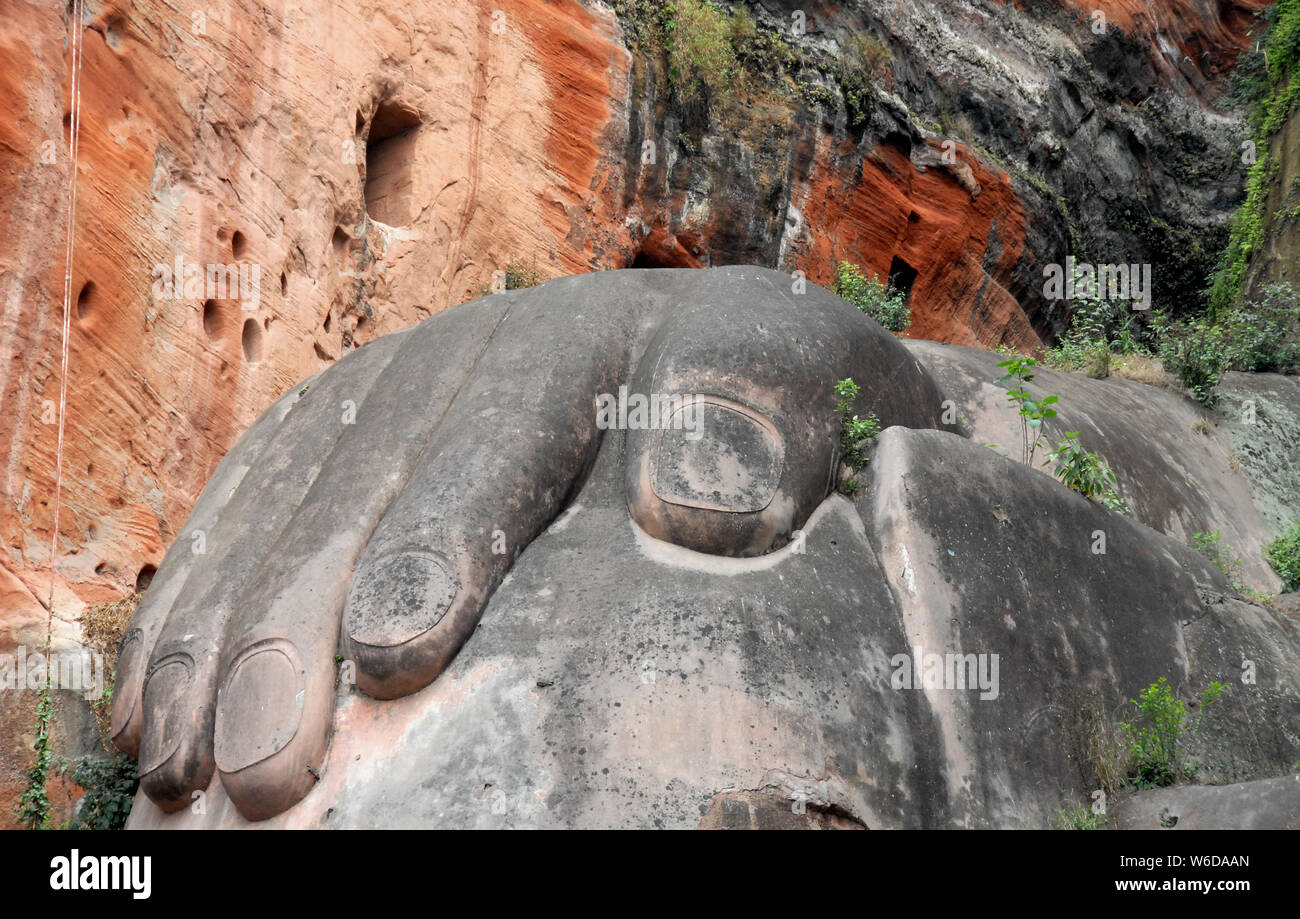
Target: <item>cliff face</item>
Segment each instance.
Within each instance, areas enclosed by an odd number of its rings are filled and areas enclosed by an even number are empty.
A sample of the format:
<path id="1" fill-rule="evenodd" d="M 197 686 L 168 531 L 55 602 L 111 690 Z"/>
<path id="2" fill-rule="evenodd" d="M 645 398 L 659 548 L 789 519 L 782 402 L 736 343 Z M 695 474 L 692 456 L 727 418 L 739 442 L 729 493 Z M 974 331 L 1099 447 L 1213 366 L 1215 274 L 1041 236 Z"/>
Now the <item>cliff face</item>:
<path id="1" fill-rule="evenodd" d="M 886 5 L 781 3 L 751 5 L 759 31 L 784 30 L 791 54 L 767 56 L 745 76 L 758 77 L 776 59 L 786 73 L 747 81 L 736 99 L 717 102 L 710 126 L 698 141 L 690 112 L 666 99 L 665 79 L 636 76 L 631 114 L 635 137 L 686 138 L 685 151 L 642 185 L 670 233 L 678 226 L 690 252 L 703 235 L 715 263 L 718 258 L 803 268 L 819 281 L 831 278 L 832 258 L 849 258 L 884 274 L 897 267 L 912 281 L 919 314 L 912 335 L 963 343 L 1029 345 L 1064 328 L 1064 310 L 1042 299 L 1042 267 L 1073 253 L 1082 260 L 1152 264 L 1158 304 L 1180 313 L 1199 302 L 1246 172 L 1238 153 L 1246 135 L 1240 122 L 1207 106 L 1217 94 L 1261 4 L 1172 3 L 1139 10 L 1136 4 L 1032 4 L 1029 8 L 961 0 Z M 858 36 L 868 36 L 889 54 L 866 92 L 855 79 Z M 712 223 L 700 218 L 701 198 L 724 199 Z M 807 33 L 799 39 L 788 34 L 796 8 L 806 13 Z M 644 6 L 625 0 L 634 21 Z"/>
<path id="2" fill-rule="evenodd" d="M 67 421 L 56 594 L 56 648 L 77 640 L 80 609 L 145 585 L 226 448 L 273 398 L 352 348 L 478 294 L 511 259 L 534 259 L 544 277 L 622 267 L 761 263 L 829 282 L 835 259 L 849 259 L 910 286 L 916 337 L 1027 348 L 1062 328 L 1062 308 L 1041 299 L 1042 267 L 1072 252 L 1099 261 L 1152 262 L 1159 302 L 1179 307 L 1200 287 L 1240 188 L 1239 123 L 1207 109 L 1259 3 L 1103 2 L 1107 29 L 1095 35 L 1090 11 L 1063 0 L 1019 6 L 949 0 L 889 4 L 747 3 L 755 30 L 745 74 L 732 94 L 684 104 L 638 6 L 535 0 L 387 5 L 376 0 L 232 0 L 220 8 L 159 0 L 105 0 L 86 22 Z M 0 27 L 0 441 L 4 448 L 0 514 L 0 654 L 43 642 L 52 522 L 67 183 L 68 23 L 62 4 L 9 0 Z M 30 697 L 5 694 L 1 743 L 7 798 L 29 747 Z M 853 37 L 871 33 L 891 54 L 861 81 Z M 187 285 L 187 265 L 212 275 L 211 284 Z M 796 6 L 807 18 L 803 35 L 790 31 Z"/>
<path id="3" fill-rule="evenodd" d="M 425 4 L 252 2 L 190 7 L 148 0 L 94 5 L 86 28 L 66 438 L 56 604 L 56 649 L 79 637 L 75 620 L 84 605 L 116 597 L 148 579 L 225 450 L 274 397 L 358 345 L 468 298 L 512 255 L 535 254 L 553 275 L 589 270 L 593 245 L 565 241 L 577 221 L 612 224 L 591 188 L 618 114 L 627 62 L 613 17 L 570 3 Z M 62 122 L 68 109 L 67 20 L 47 2 L 8 2 L 0 28 L 0 239 L 0 350 L 3 356 L 3 576 L 0 654 L 43 644 L 54 482 L 63 272 L 61 241 L 68 169 Z M 6 801 L 29 753 L 35 704 L 29 693 L 3 693 Z M 179 262 L 182 283 L 188 266 L 232 266 L 250 283 L 242 290 L 157 285 Z M 493 29 L 496 9 L 506 11 L 500 34 Z"/>

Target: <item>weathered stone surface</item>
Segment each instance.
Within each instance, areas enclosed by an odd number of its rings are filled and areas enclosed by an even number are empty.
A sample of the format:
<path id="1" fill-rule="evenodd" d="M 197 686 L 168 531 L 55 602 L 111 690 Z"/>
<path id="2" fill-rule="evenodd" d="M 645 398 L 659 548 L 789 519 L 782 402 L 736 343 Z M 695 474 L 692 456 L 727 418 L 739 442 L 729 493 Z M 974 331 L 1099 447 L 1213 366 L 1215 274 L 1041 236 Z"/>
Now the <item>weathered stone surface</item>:
<path id="1" fill-rule="evenodd" d="M 171 700 L 179 712 L 216 712 L 216 772 L 175 757 L 145 781 L 132 826 L 863 826 L 869 827 L 1045 826 L 1097 781 L 1075 729 L 1082 710 L 1109 731 L 1124 702 L 1160 676 L 1192 696 L 1212 679 L 1232 684 L 1198 757 L 1206 775 L 1228 783 L 1287 771 L 1296 757 L 1295 712 L 1300 710 L 1297 624 L 1285 615 L 1230 598 L 1225 576 L 1195 551 L 937 424 L 940 394 L 906 350 L 849 306 L 813 287 L 801 298 L 764 270 L 614 272 L 467 304 L 401 336 L 399 347 L 426 349 L 431 367 L 459 336 L 431 333 L 504 302 L 500 353 L 490 345 L 446 411 L 461 420 L 436 431 L 383 515 L 346 512 L 398 486 L 344 447 L 347 431 L 301 499 L 245 477 L 231 501 L 262 502 L 275 525 L 230 514 L 227 523 L 251 546 L 269 546 L 262 571 L 229 571 L 244 584 L 233 620 L 247 625 L 214 638 L 220 623 L 191 618 L 199 644 L 221 643 L 220 669 L 227 674 L 214 704 L 198 693 Z M 796 371 L 821 367 L 827 406 L 830 384 L 849 372 L 874 395 L 890 426 L 865 473 L 867 486 L 857 501 L 829 494 L 823 465 L 785 466 L 779 490 L 792 475 L 821 489 L 801 536 L 743 558 L 711 508 L 687 532 L 713 534 L 706 553 L 652 537 L 639 524 L 635 480 L 644 431 L 608 430 L 595 442 L 574 426 L 595 402 L 586 388 L 629 377 L 750 403 L 766 397 L 752 353 L 787 371 L 801 411 L 763 410 L 787 443 L 818 430 L 833 444 L 814 383 Z M 463 591 L 486 607 L 463 606 L 428 668 L 417 643 L 393 656 L 357 648 L 354 619 L 402 598 L 405 584 L 344 599 L 367 553 L 431 551 L 455 560 Z M 631 362 L 607 365 L 602 350 L 555 366 L 586 298 L 615 305 Z M 203 750 L 204 718 L 176 722 L 153 715 L 146 684 L 143 746 Z M 259 708 L 226 694 L 250 646 L 290 648 L 249 684 L 266 688 Z M 551 400 L 525 428 L 504 417 L 528 393 L 564 393 L 559 381 L 576 381 L 579 395 Z M 955 684 L 925 682 L 912 654 L 953 655 Z M 356 377 L 371 346 L 319 377 L 305 396 Z M 707 344 L 694 335 L 693 309 L 707 302 L 724 318 Z M 508 551 L 496 575 L 488 548 L 493 526 L 506 527 Z M 518 494 L 552 513 L 509 531 L 524 507 Z M 332 527 L 292 506 L 335 503 Z M 511 325 L 536 345 L 531 363 L 510 344 Z M 371 388 L 361 412 L 386 412 L 384 388 Z M 279 553 L 312 533 L 318 548 L 305 556 Z M 420 424 L 423 406 L 406 406 L 389 423 Z M 802 315 L 803 339 L 782 334 L 783 316 Z M 352 685 L 368 671 L 380 690 L 368 695 Z M 334 666 L 335 637 L 342 619 L 344 663 Z M 204 813 L 183 805 L 205 785 Z M 1254 661 L 1257 680 L 1240 680 L 1243 658 Z M 479 501 L 493 497 L 498 517 L 480 515 Z"/>
<path id="2" fill-rule="evenodd" d="M 1217 438 L 1228 445 L 1239 466 L 1239 472 L 1250 484 L 1254 502 L 1265 522 L 1278 534 L 1300 518 L 1300 407 L 1300 379 L 1279 374 L 1225 373 L 1218 389 L 1219 399 L 1212 416 Z"/>
<path id="3" fill-rule="evenodd" d="M 1288 515 L 1300 514 L 1300 490 L 1296 489 L 1295 419 L 1300 412 L 1300 388 L 1293 379 L 1269 375 L 1228 374 L 1225 390 L 1233 395 L 1211 413 L 1185 395 L 1124 379 L 1097 380 L 1035 366 L 1033 381 L 1026 387 L 1037 398 L 1059 395 L 1058 416 L 1043 423 L 1044 438 L 1049 450 L 1067 431 L 1077 431 L 1083 446 L 1105 458 L 1117 476 L 1119 492 L 1129 503 L 1137 520 L 1190 545 L 1194 534 L 1220 531 L 1222 542 L 1241 558 L 1244 583 L 1267 593 L 1278 593 L 1283 586 L 1263 557 L 1263 546 L 1276 537 Z M 995 352 L 910 340 L 907 347 L 920 358 L 955 404 L 958 419 L 971 437 L 1019 460 L 1022 440 L 1017 413 L 1006 400 L 1007 383 L 996 383 L 1006 372 L 996 364 L 1007 359 Z M 1256 393 L 1259 423 L 1250 426 L 1240 421 L 1240 402 Z M 1040 448 L 1034 464 L 1040 464 L 1046 451 Z"/>
<path id="4" fill-rule="evenodd" d="M 1112 813 L 1115 825 L 1121 829 L 1263 829 L 1300 830 L 1300 774 L 1220 786 L 1178 786 L 1140 792 L 1116 806 Z"/>

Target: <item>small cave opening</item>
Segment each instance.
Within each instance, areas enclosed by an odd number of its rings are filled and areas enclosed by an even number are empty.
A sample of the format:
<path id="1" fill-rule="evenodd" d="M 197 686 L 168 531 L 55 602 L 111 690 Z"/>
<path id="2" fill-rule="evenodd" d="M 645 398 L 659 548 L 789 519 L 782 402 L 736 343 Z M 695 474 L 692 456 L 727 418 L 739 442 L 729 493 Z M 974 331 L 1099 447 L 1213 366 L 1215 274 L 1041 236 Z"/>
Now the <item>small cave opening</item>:
<path id="1" fill-rule="evenodd" d="M 244 323 L 241 338 L 244 357 L 248 363 L 257 363 L 262 358 L 262 328 L 255 319 L 249 318 Z"/>
<path id="2" fill-rule="evenodd" d="M 233 255 L 237 259 L 242 259 L 247 249 L 247 240 L 243 233 L 239 231 L 235 231 L 231 237 L 231 246 Z"/>
<path id="3" fill-rule="evenodd" d="M 883 141 L 884 144 L 893 146 L 899 150 L 905 157 L 910 158 L 912 152 L 913 146 L 912 138 L 907 134 L 901 131 L 895 130 L 887 133 Z"/>
<path id="4" fill-rule="evenodd" d="M 204 302 L 202 317 L 203 328 L 209 339 L 216 338 L 220 331 L 221 319 L 220 310 L 216 301 L 210 299 Z"/>
<path id="5" fill-rule="evenodd" d="M 78 319 L 84 319 L 88 315 L 95 303 L 97 295 L 97 287 L 93 281 L 87 281 L 81 288 L 76 301 L 76 311 Z"/>
<path id="6" fill-rule="evenodd" d="M 419 112 L 391 101 L 379 104 L 371 122 L 365 150 L 365 180 L 364 195 L 367 212 L 372 220 L 391 226 L 405 226 L 414 216 L 413 191 L 414 182 L 413 167 L 415 161 L 416 139 L 420 125 Z"/>
<path id="7" fill-rule="evenodd" d="M 669 236 L 670 242 L 666 245 L 658 243 L 650 244 L 649 241 L 636 253 L 626 267 L 638 269 L 699 268 L 699 262 L 690 255 L 684 248 Z"/>
<path id="8" fill-rule="evenodd" d="M 903 294 L 905 303 L 910 303 L 913 287 L 919 272 L 900 257 L 894 256 L 891 262 L 888 279 L 889 286 Z"/>
<path id="9" fill-rule="evenodd" d="M 157 571 L 157 567 L 151 564 L 146 564 L 140 570 L 137 576 L 135 588 L 135 593 L 143 593 L 150 585 Z"/>
<path id="10" fill-rule="evenodd" d="M 636 254 L 629 266 L 631 268 L 648 269 L 671 267 L 661 260 L 654 257 L 645 251 L 641 251 Z"/>

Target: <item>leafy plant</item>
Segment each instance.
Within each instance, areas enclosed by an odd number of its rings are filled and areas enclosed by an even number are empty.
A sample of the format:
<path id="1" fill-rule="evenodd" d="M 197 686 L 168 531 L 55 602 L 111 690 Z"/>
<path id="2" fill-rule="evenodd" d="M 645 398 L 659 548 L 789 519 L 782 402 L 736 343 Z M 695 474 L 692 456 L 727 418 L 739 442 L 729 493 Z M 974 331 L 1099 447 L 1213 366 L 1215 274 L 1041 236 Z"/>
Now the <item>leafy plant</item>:
<path id="1" fill-rule="evenodd" d="M 1223 323 L 1227 360 L 1231 369 L 1249 372 L 1290 373 L 1300 367 L 1300 342 L 1295 331 L 1300 319 L 1300 300 L 1289 283 L 1265 285 L 1260 298 L 1230 311 L 1224 316 Z"/>
<path id="2" fill-rule="evenodd" d="M 1241 580 L 1242 576 L 1241 559 L 1237 558 L 1229 545 L 1221 541 L 1220 531 L 1216 530 L 1212 532 L 1198 532 L 1193 535 L 1193 546 L 1206 558 L 1219 568 L 1238 590 L 1242 589 Z"/>
<path id="3" fill-rule="evenodd" d="M 1087 498 L 1119 513 L 1129 513 L 1128 506 L 1115 490 L 1116 478 L 1107 463 L 1098 454 L 1086 451 L 1078 439 L 1078 432 L 1067 432 L 1054 450 L 1047 454 L 1043 465 L 1055 464 L 1054 473 L 1066 486 Z"/>
<path id="4" fill-rule="evenodd" d="M 875 81 L 888 75 L 890 71 L 891 52 L 885 44 L 873 35 L 860 33 L 853 36 L 844 51 L 838 70 L 838 75 L 851 127 L 858 127 L 869 119 L 874 103 L 875 92 L 874 85 Z"/>
<path id="5" fill-rule="evenodd" d="M 29 829 L 48 829 L 51 810 L 45 785 L 51 768 L 53 755 L 49 748 L 52 703 L 48 674 L 46 684 L 38 695 L 35 752 L 35 761 L 27 773 L 27 782 L 16 803 L 17 816 L 19 824 Z"/>
<path id="6" fill-rule="evenodd" d="M 1126 355 L 1147 353 L 1143 341 L 1147 334 L 1125 300 L 1103 299 L 1094 295 L 1073 298 L 1069 329 L 1056 346 L 1046 352 L 1044 362 L 1053 368 L 1068 370 L 1084 370 L 1090 378 L 1103 379 L 1107 377 L 1115 355 Z M 1075 290 L 1085 289 L 1087 285 L 1084 275 L 1076 269 Z"/>
<path id="7" fill-rule="evenodd" d="M 539 285 L 546 280 L 538 267 L 535 257 L 526 262 L 520 259 L 511 259 L 506 265 L 504 271 L 504 281 L 505 289 L 510 290 L 520 289 Z"/>
<path id="8" fill-rule="evenodd" d="M 1105 379 L 1109 376 L 1112 359 L 1112 353 L 1108 344 L 1102 341 L 1092 343 L 1088 350 L 1085 368 L 1085 372 L 1088 377 L 1094 379 Z"/>
<path id="9" fill-rule="evenodd" d="M 1035 453 L 1042 442 L 1040 431 L 1043 421 L 1056 417 L 1057 412 L 1052 406 L 1060 400 L 1055 394 L 1036 400 L 1026 387 L 1034 376 L 1032 368 L 1038 363 L 1032 358 L 1018 356 L 999 363 L 998 367 L 1006 370 L 1006 374 L 997 380 L 998 384 L 1015 380 L 1015 389 L 1008 389 L 1007 398 L 1017 410 L 1020 419 L 1022 438 L 1022 461 L 1031 466 Z"/>
<path id="10" fill-rule="evenodd" d="M 1179 380 L 1200 404 L 1211 405 L 1218 399 L 1216 389 L 1221 376 L 1230 363 L 1228 344 L 1222 328 L 1203 318 L 1167 325 L 1162 329 L 1159 356 L 1165 369 Z"/>
<path id="11" fill-rule="evenodd" d="M 1056 828 L 1062 830 L 1099 830 L 1106 824 L 1106 814 L 1095 812 L 1086 804 L 1070 803 L 1061 810 L 1057 818 Z"/>
<path id="12" fill-rule="evenodd" d="M 907 329 L 911 322 L 910 310 L 904 294 L 883 282 L 876 275 L 866 276 L 858 265 L 842 260 L 836 268 L 833 290 L 837 295 L 856 306 L 890 332 L 901 332 Z"/>
<path id="13" fill-rule="evenodd" d="M 670 0 L 665 6 L 664 28 L 666 39 L 670 80 L 679 98 L 684 102 L 693 102 L 707 94 L 712 97 L 728 94 L 740 69 L 732 43 L 732 23 L 719 9 L 705 0 Z"/>
<path id="14" fill-rule="evenodd" d="M 70 778 L 85 791 L 75 816 L 65 825 L 65 829 L 111 830 L 123 828 L 130 812 L 138 785 L 137 762 L 124 753 L 116 753 L 112 758 L 94 757 L 81 757 L 61 762 L 58 767 L 59 774 L 70 774 Z"/>
<path id="15" fill-rule="evenodd" d="M 1135 769 L 1134 779 L 1140 789 L 1172 785 L 1180 774 L 1186 774 L 1186 749 L 1191 740 L 1198 734 L 1210 710 L 1228 688 L 1226 684 L 1211 681 L 1201 698 L 1197 713 L 1194 718 L 1190 716 L 1186 704 L 1174 696 L 1166 678 L 1162 677 L 1139 693 L 1138 699 L 1130 700 L 1137 707 L 1137 714 L 1132 722 L 1121 722 L 1119 726 L 1128 739 Z"/>
<path id="16" fill-rule="evenodd" d="M 1300 590 L 1300 521 L 1293 524 L 1277 539 L 1269 543 L 1265 548 L 1265 556 L 1274 570 L 1283 581 L 1288 591 Z"/>
<path id="17" fill-rule="evenodd" d="M 1162 363 L 1202 404 L 1211 405 L 1218 399 L 1216 389 L 1224 371 L 1231 369 L 1247 372 L 1293 372 L 1300 368 L 1300 342 L 1295 331 L 1300 320 L 1300 301 L 1289 283 L 1269 284 L 1263 288 L 1261 297 L 1239 306 L 1226 307 L 1220 311 L 1218 322 L 1205 317 L 1170 324 L 1163 315 L 1157 317 L 1160 345 L 1159 355 Z"/>
<path id="18" fill-rule="evenodd" d="M 859 487 L 857 473 L 870 460 L 866 452 L 878 437 L 880 429 L 878 417 L 873 412 L 864 419 L 854 413 L 854 404 L 862 388 L 849 377 L 836 383 L 834 391 L 837 398 L 836 411 L 841 420 L 840 445 L 841 461 L 850 467 L 852 474 L 845 479 L 840 487 L 843 492 L 850 495 L 856 493 Z"/>

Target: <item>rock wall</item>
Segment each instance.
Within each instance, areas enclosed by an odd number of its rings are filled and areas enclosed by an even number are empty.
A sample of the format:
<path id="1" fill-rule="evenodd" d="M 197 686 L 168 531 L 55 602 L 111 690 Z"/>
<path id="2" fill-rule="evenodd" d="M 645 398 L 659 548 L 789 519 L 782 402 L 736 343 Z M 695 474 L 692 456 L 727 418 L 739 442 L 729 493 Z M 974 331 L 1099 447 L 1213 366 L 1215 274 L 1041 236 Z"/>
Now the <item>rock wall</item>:
<path id="1" fill-rule="evenodd" d="M 469 297 L 514 255 L 535 255 L 551 275 L 599 268 L 593 242 L 566 241 L 572 219 L 600 208 L 593 189 L 617 114 L 627 59 L 612 15 L 571 3 L 432 3 L 396 8 L 383 3 L 237 2 L 220 6 L 145 1 L 91 4 L 85 34 L 73 312 L 56 609 L 56 649 L 77 639 L 76 616 L 85 604 L 114 598 L 146 581 L 226 449 L 273 398 L 354 347 Z M 61 245 L 68 169 L 62 123 L 69 106 L 68 20 L 48 2 L 8 2 L 0 28 L 4 112 L 0 116 L 0 278 L 2 377 L 4 608 L 0 613 L 0 653 L 43 644 L 54 479 L 63 271 Z M 217 283 L 155 291 L 156 266 L 175 267 L 232 266 L 251 282 L 237 293 Z M 4 747 L 19 761 L 35 703 L 26 695 L 4 719 Z M 400 225 L 383 224 L 366 210 L 369 205 Z M 492 27 L 497 9 L 506 11 L 500 34 Z M 5 786 L 22 781 L 9 769 Z"/>

